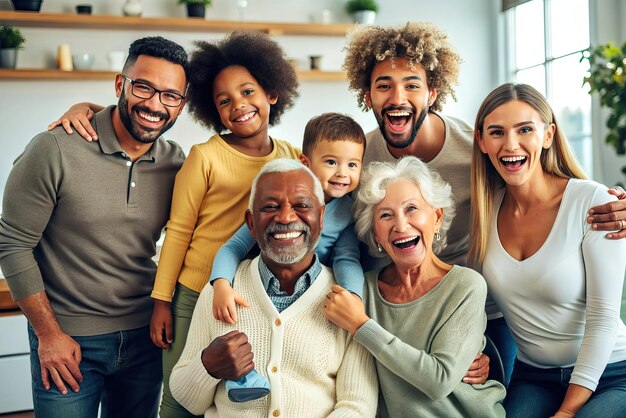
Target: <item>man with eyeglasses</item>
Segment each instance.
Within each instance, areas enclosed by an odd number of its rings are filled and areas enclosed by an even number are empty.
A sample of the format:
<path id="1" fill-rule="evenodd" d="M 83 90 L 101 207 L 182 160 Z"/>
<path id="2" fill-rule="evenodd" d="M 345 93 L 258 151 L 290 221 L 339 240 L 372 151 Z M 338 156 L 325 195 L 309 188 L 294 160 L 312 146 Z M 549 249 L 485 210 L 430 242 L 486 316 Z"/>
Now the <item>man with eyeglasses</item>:
<path id="1" fill-rule="evenodd" d="M 36 136 L 16 160 L 6 184 L 0 227 L 0 263 L 14 298 L 28 318 L 35 415 L 48 418 L 96 417 L 101 403 L 102 417 L 156 417 L 161 385 L 161 350 L 151 342 L 148 328 L 153 305 L 150 296 L 156 270 L 155 264 L 151 259 L 155 254 L 156 242 L 168 218 L 175 175 L 184 161 L 184 153 L 178 145 L 161 137 L 175 122 L 185 103 L 187 54 L 181 46 L 160 37 L 149 37 L 132 42 L 122 74 L 116 75 L 115 88 L 119 101 L 95 114 L 93 125 L 100 142 L 85 142 L 75 134 L 69 135 L 60 127 Z"/>

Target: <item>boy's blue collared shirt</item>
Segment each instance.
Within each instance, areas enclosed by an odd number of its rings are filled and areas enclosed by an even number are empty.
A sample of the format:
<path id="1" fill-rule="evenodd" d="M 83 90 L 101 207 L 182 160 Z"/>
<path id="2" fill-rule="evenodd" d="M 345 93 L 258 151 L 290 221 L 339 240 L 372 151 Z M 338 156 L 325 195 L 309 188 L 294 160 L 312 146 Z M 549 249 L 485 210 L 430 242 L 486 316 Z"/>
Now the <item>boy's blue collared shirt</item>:
<path id="1" fill-rule="evenodd" d="M 314 254 L 314 258 L 313 263 L 309 269 L 301 276 L 297 280 L 294 288 L 294 292 L 291 296 L 285 292 L 280 290 L 280 283 L 266 265 L 260 256 L 258 265 L 259 273 L 264 287 L 270 299 L 278 311 L 281 312 L 287 308 L 299 298 L 310 286 L 318 276 L 321 271 L 321 265 L 318 256 Z"/>

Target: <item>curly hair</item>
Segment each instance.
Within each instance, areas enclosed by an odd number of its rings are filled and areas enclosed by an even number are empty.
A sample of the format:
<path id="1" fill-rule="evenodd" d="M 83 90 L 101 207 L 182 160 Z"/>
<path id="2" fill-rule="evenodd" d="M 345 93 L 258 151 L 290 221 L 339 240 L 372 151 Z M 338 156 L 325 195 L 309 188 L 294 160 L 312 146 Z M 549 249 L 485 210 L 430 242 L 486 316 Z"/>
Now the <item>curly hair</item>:
<path id="1" fill-rule="evenodd" d="M 433 208 L 443 208 L 443 219 L 439 230 L 440 238 L 432 243 L 433 253 L 438 254 L 447 246 L 447 234 L 455 214 L 455 204 L 450 185 L 443 180 L 439 173 L 430 169 L 426 163 L 413 156 L 405 156 L 393 162 L 372 162 L 364 170 L 353 208 L 355 223 L 355 230 L 359 239 L 367 245 L 371 256 L 384 258 L 385 254 L 377 252 L 377 243 L 374 235 L 375 221 L 374 223 L 375 206 L 384 199 L 387 187 L 394 182 L 401 180 L 409 180 L 418 187 L 426 203 Z"/>
<path id="2" fill-rule="evenodd" d="M 359 106 L 364 110 L 369 110 L 365 100 L 365 93 L 370 90 L 371 80 L 371 74 L 376 64 L 389 58 L 393 61 L 397 58 L 406 58 L 411 69 L 417 64 L 421 65 L 426 72 L 428 87 L 437 90 L 438 96 L 431 106 L 431 110 L 440 111 L 448 96 L 456 100 L 455 92 L 453 86 L 458 84 L 459 68 L 462 60 L 447 39 L 447 35 L 431 23 L 415 22 L 408 22 L 404 26 L 388 28 L 377 26 L 364 26 L 351 33 L 343 68 L 347 73 L 349 88 L 356 93 Z"/>
<path id="3" fill-rule="evenodd" d="M 271 39 L 266 34 L 254 32 L 234 32 L 224 38 L 214 43 L 202 41 L 193 42 L 196 48 L 191 54 L 189 64 L 189 77 L 188 104 L 191 115 L 199 122 L 208 128 L 220 133 L 226 129 L 221 120 L 213 99 L 213 83 L 218 74 L 224 69 L 230 66 L 240 66 L 246 68 L 267 93 L 278 97 L 278 102 L 270 107 L 269 124 L 276 125 L 285 110 L 293 106 L 295 100 L 298 96 L 298 84 L 297 77 L 292 65 L 288 62 L 283 51 L 277 43 Z"/>

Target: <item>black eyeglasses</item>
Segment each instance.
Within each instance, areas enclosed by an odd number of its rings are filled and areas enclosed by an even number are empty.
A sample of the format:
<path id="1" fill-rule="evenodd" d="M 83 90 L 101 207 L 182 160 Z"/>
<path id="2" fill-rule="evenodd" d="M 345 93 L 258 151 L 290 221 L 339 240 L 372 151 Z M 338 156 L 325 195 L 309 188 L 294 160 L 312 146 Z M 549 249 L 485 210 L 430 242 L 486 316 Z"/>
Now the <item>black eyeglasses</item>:
<path id="1" fill-rule="evenodd" d="M 135 97 L 143 99 L 149 99 L 153 97 L 155 93 L 159 93 L 159 99 L 162 104 L 169 107 L 176 107 L 180 106 L 185 98 L 185 96 L 172 92 L 159 90 L 145 83 L 133 80 L 125 75 L 121 74 L 123 77 L 131 83 L 131 92 Z"/>

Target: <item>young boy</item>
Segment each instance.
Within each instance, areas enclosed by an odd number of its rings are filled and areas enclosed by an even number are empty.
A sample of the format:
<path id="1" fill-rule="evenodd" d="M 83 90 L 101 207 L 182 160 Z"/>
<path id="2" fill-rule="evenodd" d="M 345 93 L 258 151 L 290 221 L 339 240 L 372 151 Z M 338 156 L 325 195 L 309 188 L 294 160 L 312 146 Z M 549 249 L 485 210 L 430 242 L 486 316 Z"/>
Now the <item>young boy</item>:
<path id="1" fill-rule="evenodd" d="M 322 263 L 333 268 L 335 278 L 340 285 L 356 295 L 361 296 L 364 279 L 363 271 L 359 262 L 359 244 L 353 228 L 352 206 L 353 202 L 350 194 L 358 186 L 365 147 L 365 136 L 361 127 L 349 116 L 336 113 L 325 113 L 311 119 L 306 125 L 303 142 L 303 153 L 299 159 L 314 172 L 320 181 L 324 190 L 326 209 L 323 221 L 322 235 L 315 251 Z M 254 246 L 255 242 L 245 224 L 244 225 L 216 254 L 211 275 L 209 280 L 214 287 L 213 313 L 216 319 L 229 323 L 235 323 L 237 319 L 235 304 L 247 306 L 247 302 L 230 286 L 239 263 Z"/>

